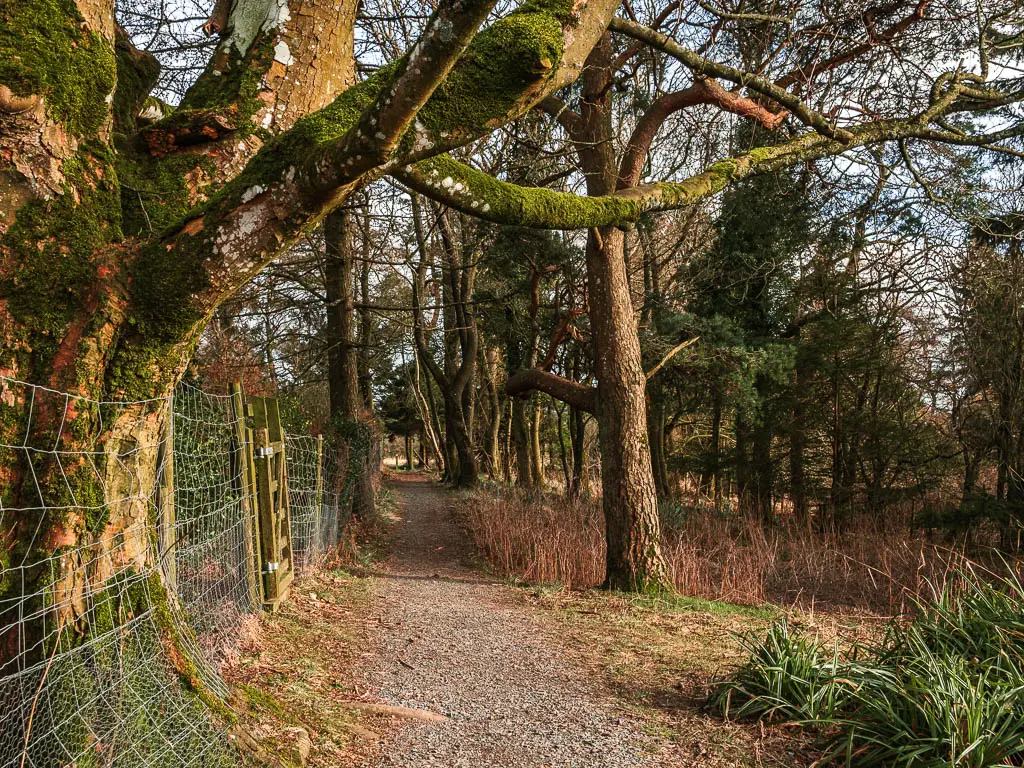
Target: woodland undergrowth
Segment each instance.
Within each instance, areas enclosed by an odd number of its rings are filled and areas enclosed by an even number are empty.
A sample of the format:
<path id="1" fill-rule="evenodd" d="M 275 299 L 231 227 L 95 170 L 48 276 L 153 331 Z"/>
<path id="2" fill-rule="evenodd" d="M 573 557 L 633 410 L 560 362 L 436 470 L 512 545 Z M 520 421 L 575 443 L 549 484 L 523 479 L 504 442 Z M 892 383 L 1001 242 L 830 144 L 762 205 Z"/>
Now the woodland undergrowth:
<path id="1" fill-rule="evenodd" d="M 1024 765 L 1024 590 L 1016 573 L 998 578 L 969 568 L 956 574 L 930 599 L 920 601 L 912 621 L 893 620 L 881 638 L 867 644 L 828 642 L 783 618 L 763 632 L 752 632 L 742 640 L 749 661 L 713 691 L 708 704 L 720 713 L 735 719 L 799 725 L 818 738 L 821 757 L 818 763 L 866 768 L 893 766 L 981 768 Z"/>
<path id="2" fill-rule="evenodd" d="M 687 596 L 747 605 L 772 604 L 806 610 L 852 611 L 884 616 L 905 615 L 937 588 L 941 589 L 971 560 L 964 545 L 951 537 L 914 528 L 912 512 L 888 515 L 884 522 L 863 515 L 844 526 L 802 525 L 785 515 L 769 522 L 741 515 L 720 515 L 711 510 L 684 510 L 668 506 L 662 510 L 663 546 L 671 578 L 679 592 Z M 532 583 L 557 583 L 569 588 L 588 588 L 600 585 L 604 575 L 604 527 L 599 498 L 572 500 L 556 494 L 534 493 L 488 487 L 471 494 L 462 508 L 464 523 L 491 566 L 500 575 Z"/>

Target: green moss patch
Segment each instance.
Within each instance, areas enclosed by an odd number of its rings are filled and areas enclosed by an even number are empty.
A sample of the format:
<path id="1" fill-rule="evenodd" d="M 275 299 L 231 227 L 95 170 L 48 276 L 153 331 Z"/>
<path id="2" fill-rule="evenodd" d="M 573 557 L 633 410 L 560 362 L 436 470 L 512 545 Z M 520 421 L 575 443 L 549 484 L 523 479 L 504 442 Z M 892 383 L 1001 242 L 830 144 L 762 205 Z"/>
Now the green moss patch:
<path id="1" fill-rule="evenodd" d="M 116 42 L 117 86 L 113 106 L 115 131 L 122 134 L 133 134 L 136 129 L 138 112 L 148 100 L 150 91 L 156 86 L 160 71 L 159 61 L 152 55 L 134 48 L 126 34 L 118 30 Z"/>
<path id="2" fill-rule="evenodd" d="M 113 46 L 96 33 L 85 31 L 85 21 L 72 0 L 16 0 L 5 5 L 0 24 L 0 83 L 6 85 L 16 94 L 24 96 L 38 94 L 43 95 L 48 115 L 73 134 L 86 137 L 93 135 L 106 119 L 110 108 L 107 98 L 114 90 L 117 72 Z"/>
<path id="3" fill-rule="evenodd" d="M 479 33 L 460 60 L 457 67 L 434 94 L 420 114 L 421 121 L 435 132 L 453 129 L 479 131 L 496 119 L 502 118 L 511 111 L 524 91 L 557 67 L 562 57 L 564 41 L 560 14 L 554 14 L 544 7 L 526 7 L 499 20 Z"/>
<path id="4" fill-rule="evenodd" d="M 213 161 L 202 155 L 172 155 L 159 159 L 145 153 L 131 153 L 126 156 L 126 162 L 119 163 L 124 232 L 128 235 L 149 236 L 162 233 L 184 222 L 196 204 L 196 191 L 191 187 L 190 176 L 213 178 Z"/>
<path id="5" fill-rule="evenodd" d="M 273 63 L 275 38 L 271 35 L 259 34 L 244 57 L 236 56 L 225 58 L 223 53 L 217 53 L 218 59 L 214 66 L 207 69 L 186 95 L 178 111 L 186 114 L 192 111 L 229 107 L 237 107 L 240 124 L 248 120 L 262 105 L 259 95 L 263 79 Z"/>
<path id="6" fill-rule="evenodd" d="M 67 183 L 64 194 L 49 200 L 33 200 L 20 209 L 15 221 L 0 240 L 0 246 L 8 260 L 6 275 L 0 282 L 0 294 L 6 295 L 10 314 L 24 326 L 34 344 L 32 352 L 35 373 L 40 380 L 48 368 L 67 326 L 79 313 L 98 276 L 97 254 L 122 239 L 119 191 L 113 167 L 105 150 L 97 148 L 94 154 L 87 148 L 62 164 Z"/>

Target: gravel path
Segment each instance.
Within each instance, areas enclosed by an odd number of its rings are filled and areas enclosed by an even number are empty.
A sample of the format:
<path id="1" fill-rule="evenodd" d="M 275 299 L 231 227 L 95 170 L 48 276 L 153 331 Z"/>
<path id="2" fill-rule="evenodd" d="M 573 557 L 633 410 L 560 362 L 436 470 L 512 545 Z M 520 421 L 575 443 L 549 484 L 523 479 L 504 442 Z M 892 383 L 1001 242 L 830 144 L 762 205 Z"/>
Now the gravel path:
<path id="1" fill-rule="evenodd" d="M 563 657 L 546 629 L 527 611 L 511 604 L 506 586 L 486 579 L 467 565 L 469 546 L 445 507 L 451 500 L 420 476 L 394 481 L 404 512 L 391 562 L 377 581 L 377 599 L 373 617 L 378 650 L 366 657 L 363 675 L 369 694 L 376 702 L 437 712 L 450 718 L 440 723 L 407 721 L 381 747 L 379 758 L 362 765 L 383 768 L 442 766 L 446 768 L 637 768 L 660 765 L 655 742 L 589 679 L 589 674 Z"/>

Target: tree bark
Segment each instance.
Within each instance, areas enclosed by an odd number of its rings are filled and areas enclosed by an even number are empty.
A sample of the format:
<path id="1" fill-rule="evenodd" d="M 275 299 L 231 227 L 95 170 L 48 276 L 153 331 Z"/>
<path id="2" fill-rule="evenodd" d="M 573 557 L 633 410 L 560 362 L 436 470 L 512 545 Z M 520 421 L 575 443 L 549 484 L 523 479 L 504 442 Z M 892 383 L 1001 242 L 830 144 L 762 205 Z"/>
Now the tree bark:
<path id="1" fill-rule="evenodd" d="M 645 382 L 638 331 L 626 272 L 623 231 L 613 226 L 589 229 L 586 250 L 586 266 L 598 408 L 597 415 L 602 467 L 602 502 L 606 524 L 606 586 L 613 589 L 638 590 L 659 589 L 669 585 L 661 548 L 659 512 L 648 441 Z M 618 169 L 614 155 L 611 106 L 612 80 L 610 40 L 606 34 L 592 51 L 582 77 L 581 115 L 583 128 L 578 152 L 586 178 L 588 195 L 605 195 L 617 189 Z"/>
<path id="2" fill-rule="evenodd" d="M 346 468 L 345 474 L 353 483 L 347 494 L 347 501 L 354 516 L 364 519 L 374 512 L 373 467 L 374 457 L 372 431 L 359 382 L 359 355 L 355 340 L 354 281 L 355 255 L 353 245 L 353 224 L 348 210 L 338 209 L 327 217 L 324 223 L 327 314 L 328 370 L 330 421 L 337 436 L 340 466 Z M 367 432 L 366 439 L 354 440 L 357 431 Z"/>

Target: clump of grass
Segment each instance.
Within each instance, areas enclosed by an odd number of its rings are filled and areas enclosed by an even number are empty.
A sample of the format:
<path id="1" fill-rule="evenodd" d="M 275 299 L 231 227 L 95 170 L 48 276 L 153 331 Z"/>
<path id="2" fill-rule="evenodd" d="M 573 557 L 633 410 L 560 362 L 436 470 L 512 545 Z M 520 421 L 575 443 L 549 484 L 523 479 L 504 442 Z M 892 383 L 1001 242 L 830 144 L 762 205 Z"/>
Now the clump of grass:
<path id="1" fill-rule="evenodd" d="M 850 692 L 849 688 L 836 682 L 842 679 L 845 666 L 840 656 L 838 644 L 829 649 L 815 637 L 808 636 L 784 619 L 770 625 L 763 638 L 752 633 L 740 638 L 741 647 L 751 658 L 728 683 L 721 686 L 712 694 L 712 706 L 726 715 L 740 719 L 763 719 L 771 721 L 819 721 L 831 718 L 841 711 Z"/>
<path id="2" fill-rule="evenodd" d="M 917 618 L 908 622 L 893 622 L 879 642 L 844 655 L 782 622 L 772 625 L 764 637 L 748 636 L 743 640 L 751 658 L 733 677 L 717 686 L 708 703 L 720 713 L 739 718 L 783 720 L 802 724 L 819 732 L 824 753 L 820 763 L 863 767 L 892 766 L 985 768 L 1024 765 L 1024 590 L 1016 574 L 989 581 L 968 570 L 929 601 L 920 601 Z"/>

